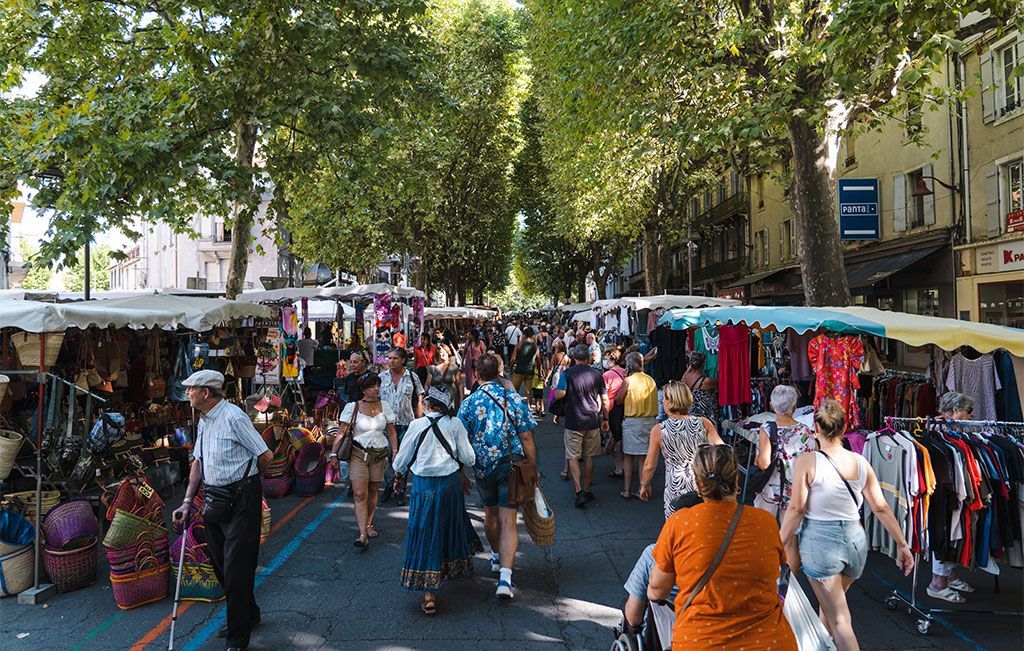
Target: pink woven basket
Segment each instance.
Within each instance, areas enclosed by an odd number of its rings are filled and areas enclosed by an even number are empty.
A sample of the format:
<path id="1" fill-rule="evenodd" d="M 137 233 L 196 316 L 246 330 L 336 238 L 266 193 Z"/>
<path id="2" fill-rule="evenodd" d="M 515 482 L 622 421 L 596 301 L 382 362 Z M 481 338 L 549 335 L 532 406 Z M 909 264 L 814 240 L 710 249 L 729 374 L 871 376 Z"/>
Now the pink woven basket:
<path id="1" fill-rule="evenodd" d="M 180 557 L 181 547 L 183 539 L 187 552 L 196 564 L 207 564 L 211 562 L 207 547 L 207 538 L 205 526 L 201 521 L 193 521 L 189 526 L 185 534 L 175 539 L 171 546 L 170 551 L 171 557 L 176 558 Z"/>
<path id="2" fill-rule="evenodd" d="M 294 483 L 294 478 L 291 474 L 275 478 L 265 477 L 262 478 L 262 491 L 264 496 L 268 498 L 278 498 L 283 497 L 289 493 Z"/>
<path id="3" fill-rule="evenodd" d="M 97 577 L 97 538 L 93 537 L 92 542 L 84 547 L 68 551 L 61 551 L 44 548 L 42 554 L 42 563 L 48 576 L 56 587 L 59 593 L 70 592 L 94 584 Z"/>
<path id="4" fill-rule="evenodd" d="M 169 563 L 160 566 L 138 571 L 127 575 L 111 576 L 111 584 L 116 604 L 121 609 L 130 609 L 163 599 L 168 594 L 169 578 Z"/>
<path id="5" fill-rule="evenodd" d="M 304 446 L 298 453 L 293 464 L 293 473 L 297 478 L 304 477 L 314 477 L 323 474 L 324 458 L 324 447 L 321 443 L 311 442 Z"/>

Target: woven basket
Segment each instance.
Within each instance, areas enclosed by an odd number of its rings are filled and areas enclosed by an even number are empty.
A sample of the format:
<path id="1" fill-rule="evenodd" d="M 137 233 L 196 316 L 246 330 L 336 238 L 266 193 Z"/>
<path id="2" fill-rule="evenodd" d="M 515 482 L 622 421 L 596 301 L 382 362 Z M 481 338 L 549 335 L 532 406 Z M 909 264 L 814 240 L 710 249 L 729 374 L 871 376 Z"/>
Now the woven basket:
<path id="1" fill-rule="evenodd" d="M 178 558 L 181 551 L 181 546 L 184 541 L 186 548 L 186 554 L 190 556 L 196 563 L 202 564 L 211 562 L 207 548 L 207 538 L 205 526 L 201 521 L 193 521 L 183 535 L 175 539 L 170 548 L 171 557 Z"/>
<path id="2" fill-rule="evenodd" d="M 42 554 L 42 564 L 51 580 L 56 585 L 58 592 L 70 592 L 91 585 L 96 582 L 97 568 L 97 541 L 95 537 L 88 546 L 70 551 L 61 551 L 44 548 Z"/>
<path id="3" fill-rule="evenodd" d="M 139 556 L 140 552 L 146 552 L 160 560 L 168 559 L 169 547 L 168 538 L 163 536 L 148 538 L 141 538 L 135 545 L 119 548 L 109 548 L 105 549 L 108 562 L 111 566 L 120 565 L 127 563 L 134 563 Z"/>
<path id="4" fill-rule="evenodd" d="M 20 364 L 24 368 L 37 369 L 40 363 L 40 334 L 20 332 L 12 334 L 11 338 L 16 350 Z M 56 363 L 64 338 L 64 333 L 46 333 L 45 349 L 43 353 L 43 363 L 45 368 L 50 368 Z"/>
<path id="5" fill-rule="evenodd" d="M 104 546 L 110 548 L 121 548 L 137 544 L 140 538 L 150 538 L 159 535 L 166 536 L 168 532 L 164 527 L 139 516 L 121 510 L 117 510 L 108 530 L 107 534 L 103 541 Z"/>
<path id="6" fill-rule="evenodd" d="M 296 476 L 294 482 L 294 488 L 296 495 L 303 497 L 310 497 L 320 494 L 324 488 L 326 477 L 326 466 L 321 464 L 319 473 L 311 476 Z"/>
<path id="7" fill-rule="evenodd" d="M 300 451 L 308 444 L 314 441 L 313 435 L 311 431 L 302 427 L 292 427 L 287 431 L 290 444 L 296 451 Z"/>
<path id="8" fill-rule="evenodd" d="M 34 577 L 34 552 L 32 543 L 17 547 L 0 543 L 0 597 L 16 595 L 32 586 Z"/>
<path id="9" fill-rule="evenodd" d="M 324 458 L 324 448 L 322 444 L 311 442 L 306 445 L 299 451 L 293 464 L 293 473 L 297 478 L 305 476 L 307 477 L 323 474 Z"/>
<path id="10" fill-rule="evenodd" d="M 118 607 L 123 610 L 130 609 L 160 600 L 167 596 L 169 583 L 169 563 L 155 568 L 142 570 L 126 575 L 117 576 L 111 575 L 110 579 L 115 601 Z"/>
<path id="11" fill-rule="evenodd" d="M 270 534 L 272 520 L 271 517 L 271 509 L 264 498 L 262 502 L 261 529 L 260 540 L 260 545 L 264 542 Z"/>
<path id="12" fill-rule="evenodd" d="M 555 515 L 547 504 L 546 500 L 538 487 L 535 492 L 535 498 L 527 501 L 522 505 L 523 519 L 529 534 L 534 543 L 539 546 L 548 546 L 554 544 L 555 528 Z M 541 515 L 538 510 L 538 501 L 542 504 L 545 514 Z"/>
<path id="13" fill-rule="evenodd" d="M 262 490 L 264 497 L 271 498 L 278 498 L 283 497 L 289 493 L 294 483 L 294 477 L 290 475 L 286 475 L 279 477 L 262 477 Z"/>
<path id="14" fill-rule="evenodd" d="M 164 502 L 143 477 L 129 477 L 120 483 L 114 496 L 109 502 L 106 512 L 106 519 L 109 521 L 113 519 L 119 509 L 157 523 L 162 523 Z M 146 497 L 143 492 L 150 492 L 150 497 Z"/>
<path id="15" fill-rule="evenodd" d="M 20 433 L 10 430 L 0 429 L 0 480 L 8 478 L 24 439 Z"/>
<path id="16" fill-rule="evenodd" d="M 88 500 L 77 498 L 64 501 L 51 509 L 44 518 L 41 529 L 47 545 L 51 549 L 64 551 L 81 546 L 79 542 L 98 536 L 98 524 L 91 504 Z"/>
<path id="17" fill-rule="evenodd" d="M 15 510 L 17 510 L 32 522 L 33 526 L 37 526 L 36 517 L 36 495 L 35 491 L 20 491 L 22 492 L 9 493 L 5 494 L 4 499 L 14 505 Z M 60 501 L 60 491 L 41 491 L 41 504 L 43 519 Z"/>
<path id="18" fill-rule="evenodd" d="M 191 550 L 186 549 L 185 560 L 182 570 L 182 574 L 180 590 L 180 596 L 182 600 L 206 602 L 218 602 L 225 598 L 224 590 L 217 578 L 213 565 L 208 562 L 201 562 L 192 554 Z"/>
<path id="19" fill-rule="evenodd" d="M 10 382 L 10 376 L 0 374 L 0 403 L 2 403 L 8 389 Z"/>

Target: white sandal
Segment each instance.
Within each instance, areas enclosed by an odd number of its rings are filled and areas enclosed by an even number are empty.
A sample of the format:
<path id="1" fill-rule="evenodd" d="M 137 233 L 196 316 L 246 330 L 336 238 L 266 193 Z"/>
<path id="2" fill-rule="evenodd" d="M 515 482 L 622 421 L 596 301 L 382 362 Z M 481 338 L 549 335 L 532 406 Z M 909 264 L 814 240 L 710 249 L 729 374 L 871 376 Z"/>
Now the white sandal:
<path id="1" fill-rule="evenodd" d="M 960 592 L 964 592 L 971 593 L 975 591 L 975 588 L 964 581 L 958 578 L 957 579 L 953 579 L 948 582 L 948 586 L 953 589 Z"/>
<path id="2" fill-rule="evenodd" d="M 964 603 L 966 600 L 961 594 L 948 587 L 941 590 L 934 590 L 929 587 L 927 590 L 928 595 L 934 598 L 940 599 L 957 604 Z"/>

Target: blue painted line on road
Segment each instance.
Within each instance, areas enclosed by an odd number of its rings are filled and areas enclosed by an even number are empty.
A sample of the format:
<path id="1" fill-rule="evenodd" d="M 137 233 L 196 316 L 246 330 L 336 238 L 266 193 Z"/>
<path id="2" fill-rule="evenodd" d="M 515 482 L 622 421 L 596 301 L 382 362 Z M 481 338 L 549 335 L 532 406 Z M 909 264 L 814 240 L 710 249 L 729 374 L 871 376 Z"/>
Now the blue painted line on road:
<path id="1" fill-rule="evenodd" d="M 966 643 L 975 647 L 975 651 L 987 651 L 986 648 L 976 642 L 950 623 L 944 618 L 932 613 L 931 617 L 933 621 L 940 624 Z M 878 581 L 898 594 L 909 602 L 913 601 L 910 595 L 900 590 L 894 585 L 875 572 L 872 573 Z M 921 609 L 927 612 L 926 608 Z"/>
<path id="2" fill-rule="evenodd" d="M 122 619 L 125 615 L 124 611 L 119 611 L 104 620 L 95 628 L 89 632 L 75 645 L 71 647 L 71 651 L 80 651 L 83 647 Z"/>
<path id="3" fill-rule="evenodd" d="M 346 497 L 346 493 L 342 491 L 340 496 L 325 507 L 318 516 L 301 531 L 273 558 L 271 562 L 260 571 L 255 580 L 255 589 L 259 589 L 265 580 L 285 563 L 298 549 L 305 540 L 325 521 L 332 511 L 339 507 Z M 183 647 L 183 651 L 198 651 L 224 624 L 226 620 L 226 611 L 225 607 L 219 607 L 210 622 L 203 628 Z"/>

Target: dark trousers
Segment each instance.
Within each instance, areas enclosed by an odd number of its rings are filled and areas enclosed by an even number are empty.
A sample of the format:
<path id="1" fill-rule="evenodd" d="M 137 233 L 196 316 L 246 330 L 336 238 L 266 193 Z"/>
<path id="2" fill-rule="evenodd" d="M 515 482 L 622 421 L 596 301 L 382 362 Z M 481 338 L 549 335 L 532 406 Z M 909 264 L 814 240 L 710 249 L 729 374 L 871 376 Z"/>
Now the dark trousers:
<path id="1" fill-rule="evenodd" d="M 259 552 L 259 544 L 262 510 L 262 491 L 258 474 L 247 481 L 243 487 L 230 520 L 222 524 L 206 523 L 207 542 L 216 575 L 226 594 L 227 616 L 227 631 L 226 646 L 244 648 L 248 646 L 253 623 L 260 618 L 260 611 L 255 599 L 254 584 Z"/>

